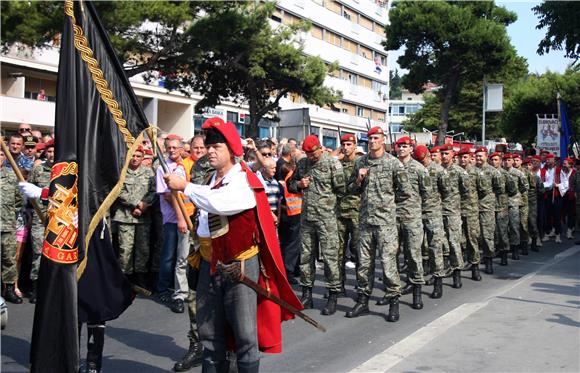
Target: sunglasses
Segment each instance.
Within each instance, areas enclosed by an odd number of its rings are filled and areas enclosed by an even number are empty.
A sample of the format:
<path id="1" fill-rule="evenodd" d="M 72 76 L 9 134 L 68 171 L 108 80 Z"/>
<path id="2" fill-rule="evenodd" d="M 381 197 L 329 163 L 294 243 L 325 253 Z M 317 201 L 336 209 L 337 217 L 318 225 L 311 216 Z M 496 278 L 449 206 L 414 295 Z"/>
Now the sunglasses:
<path id="1" fill-rule="evenodd" d="M 29 128 L 21 128 L 17 131 L 22 132 L 29 132 L 33 129 Z"/>
<path id="2" fill-rule="evenodd" d="M 272 155 L 272 153 L 261 153 L 262 156 L 267 157 L 271 157 Z"/>

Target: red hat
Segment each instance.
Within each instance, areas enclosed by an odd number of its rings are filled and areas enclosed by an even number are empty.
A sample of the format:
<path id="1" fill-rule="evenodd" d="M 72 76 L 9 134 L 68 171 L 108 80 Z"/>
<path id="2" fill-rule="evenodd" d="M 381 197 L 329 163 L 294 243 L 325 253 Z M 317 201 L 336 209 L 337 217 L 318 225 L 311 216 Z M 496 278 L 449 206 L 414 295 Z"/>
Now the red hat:
<path id="1" fill-rule="evenodd" d="M 45 149 L 50 147 L 54 147 L 55 146 L 55 142 L 54 139 L 50 139 L 50 140 L 44 143 L 45 147 Z"/>
<path id="2" fill-rule="evenodd" d="M 538 160 L 536 161 L 541 162 L 541 157 L 538 155 L 535 155 L 531 156 L 532 161 L 533 160 Z"/>
<path id="3" fill-rule="evenodd" d="M 412 145 L 413 143 L 412 139 L 408 136 L 403 136 L 397 140 L 395 144 L 398 145 L 406 144 L 407 145 Z"/>
<path id="4" fill-rule="evenodd" d="M 434 147 L 430 149 L 430 153 L 432 154 L 437 153 L 439 153 L 441 149 L 440 150 L 440 146 L 434 146 Z"/>
<path id="5" fill-rule="evenodd" d="M 153 153 L 152 149 L 145 149 L 144 152 L 144 158 L 147 158 L 152 159 L 153 157 Z"/>
<path id="6" fill-rule="evenodd" d="M 38 143 L 36 146 L 36 151 L 42 151 L 46 148 L 46 144 L 44 143 Z"/>
<path id="7" fill-rule="evenodd" d="M 454 151 L 454 149 L 452 144 L 444 144 L 440 146 L 440 151 Z"/>
<path id="8" fill-rule="evenodd" d="M 513 154 L 511 153 L 506 153 L 503 158 L 506 159 L 513 159 Z"/>
<path id="9" fill-rule="evenodd" d="M 143 153 L 144 151 L 143 147 L 144 146 L 140 145 L 136 148 L 135 152 L 139 152 Z"/>
<path id="10" fill-rule="evenodd" d="M 475 149 L 475 153 L 482 152 L 488 153 L 488 149 L 484 146 L 480 146 Z"/>
<path id="11" fill-rule="evenodd" d="M 223 119 L 216 117 L 206 119 L 201 128 L 206 131 L 206 137 L 205 144 L 226 143 L 234 155 L 239 157 L 244 154 L 243 148 L 239 134 L 234 124 L 231 122 L 224 123 Z"/>
<path id="12" fill-rule="evenodd" d="M 419 145 L 415 148 L 414 153 L 414 157 L 418 160 L 420 161 L 424 159 L 429 152 L 429 151 L 425 145 Z"/>
<path id="13" fill-rule="evenodd" d="M 340 139 L 341 144 L 343 142 L 349 141 L 347 142 L 352 142 L 356 143 L 356 136 L 355 138 L 354 134 L 344 134 Z"/>
<path id="14" fill-rule="evenodd" d="M 522 160 L 522 164 L 527 164 L 532 162 L 532 156 L 529 156 L 527 157 Z"/>
<path id="15" fill-rule="evenodd" d="M 550 153 L 548 153 L 546 157 L 546 158 L 550 158 L 551 159 L 555 158 L 554 154 Z"/>
<path id="16" fill-rule="evenodd" d="M 522 157 L 519 153 L 513 153 L 512 156 L 514 159 L 519 158 L 521 161 Z"/>
<path id="17" fill-rule="evenodd" d="M 491 154 L 490 158 L 496 157 L 496 156 L 500 158 L 500 159 L 502 158 L 502 154 L 499 152 L 493 152 L 495 153 Z M 505 155 L 504 156 L 505 158 Z"/>
<path id="18" fill-rule="evenodd" d="M 543 148 L 540 152 L 540 154 L 550 154 L 550 152 L 548 150 L 544 149 Z"/>
<path id="19" fill-rule="evenodd" d="M 166 138 L 168 140 L 177 140 L 182 141 L 182 137 L 176 134 L 168 134 Z"/>
<path id="20" fill-rule="evenodd" d="M 564 160 L 573 165 L 574 163 L 574 159 L 570 157 L 566 157 Z"/>
<path id="21" fill-rule="evenodd" d="M 376 134 L 384 134 L 384 132 L 382 128 L 378 126 L 375 126 L 368 130 L 367 135 L 368 136 L 370 136 Z"/>
<path id="22" fill-rule="evenodd" d="M 316 150 L 320 148 L 321 146 L 318 136 L 314 135 L 309 135 L 303 140 L 302 147 L 303 151 L 307 152 L 311 152 Z"/>
<path id="23" fill-rule="evenodd" d="M 470 154 L 470 152 L 468 148 L 461 148 L 458 152 L 457 154 L 460 156 L 467 154 Z"/>

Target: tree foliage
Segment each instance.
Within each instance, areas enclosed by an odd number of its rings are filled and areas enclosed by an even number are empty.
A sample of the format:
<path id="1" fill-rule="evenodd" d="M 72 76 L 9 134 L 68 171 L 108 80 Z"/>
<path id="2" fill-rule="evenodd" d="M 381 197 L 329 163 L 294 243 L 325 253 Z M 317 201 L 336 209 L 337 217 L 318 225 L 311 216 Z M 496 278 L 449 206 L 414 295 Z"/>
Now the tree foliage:
<path id="1" fill-rule="evenodd" d="M 505 27 L 516 20 L 516 15 L 502 7 L 498 7 L 492 2 L 463 1 L 459 2 L 425 1 L 394 1 L 390 14 L 390 23 L 386 28 L 388 37 L 384 44 L 386 50 L 397 50 L 404 46 L 406 52 L 396 60 L 401 67 L 410 70 L 403 80 L 405 87 L 416 93 L 421 92 L 423 84 L 428 81 L 432 81 L 442 86 L 440 93 L 441 104 L 438 143 L 442 143 L 449 124 L 449 112 L 458 95 L 461 84 L 483 80 L 484 76 L 497 71 L 516 56 L 515 50 L 510 43 Z"/>
<path id="2" fill-rule="evenodd" d="M 564 50 L 566 57 L 573 58 L 576 62 L 580 57 L 580 2 L 574 1 L 546 1 L 541 4 L 534 7 L 532 9 L 539 19 L 536 29 L 541 29 L 546 28 L 546 36 L 540 41 L 537 52 L 540 56 L 552 50 Z"/>
<path id="3" fill-rule="evenodd" d="M 401 99 L 402 95 L 402 79 L 400 75 L 399 74 L 398 69 L 393 70 L 389 71 L 389 77 L 390 87 L 389 98 L 392 99 Z"/>

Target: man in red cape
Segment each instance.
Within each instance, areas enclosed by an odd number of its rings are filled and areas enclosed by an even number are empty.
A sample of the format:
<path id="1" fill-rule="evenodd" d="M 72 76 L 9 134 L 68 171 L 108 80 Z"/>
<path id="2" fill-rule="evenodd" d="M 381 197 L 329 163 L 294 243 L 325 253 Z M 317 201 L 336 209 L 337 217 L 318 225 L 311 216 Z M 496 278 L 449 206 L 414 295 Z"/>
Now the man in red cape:
<path id="1" fill-rule="evenodd" d="M 292 319 L 294 315 L 273 302 L 257 295 L 254 291 L 243 284 L 224 276 L 215 269 L 218 262 L 239 265 L 245 277 L 256 282 L 271 293 L 287 302 L 299 310 L 303 308 L 288 283 L 276 233 L 267 198 L 262 184 L 254 173 L 243 163 L 237 163 L 235 158 L 243 155 L 241 140 L 234 125 L 212 117 L 201 126 L 206 132 L 206 144 L 209 163 L 215 170 L 206 185 L 194 185 L 172 175 L 166 175 L 166 182 L 171 189 L 183 191 L 199 209 L 198 224 L 196 233 L 200 246 L 201 259 L 197 295 L 197 306 L 199 334 L 204 347 L 202 372 L 221 372 L 226 366 L 226 351 L 233 342 L 236 353 L 238 372 L 257 372 L 259 368 L 259 352 L 281 353 L 281 321 Z"/>

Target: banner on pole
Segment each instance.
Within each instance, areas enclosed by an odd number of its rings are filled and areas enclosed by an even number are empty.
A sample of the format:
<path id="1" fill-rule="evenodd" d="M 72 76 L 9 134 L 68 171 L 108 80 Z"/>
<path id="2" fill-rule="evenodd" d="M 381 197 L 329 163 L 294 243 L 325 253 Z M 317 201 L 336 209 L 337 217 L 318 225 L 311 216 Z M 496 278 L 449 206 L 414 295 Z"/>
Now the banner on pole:
<path id="1" fill-rule="evenodd" d="M 559 118 L 555 115 L 550 116 L 537 114 L 537 148 L 541 150 L 545 149 L 552 153 L 556 156 L 560 157 L 560 137 Z"/>

